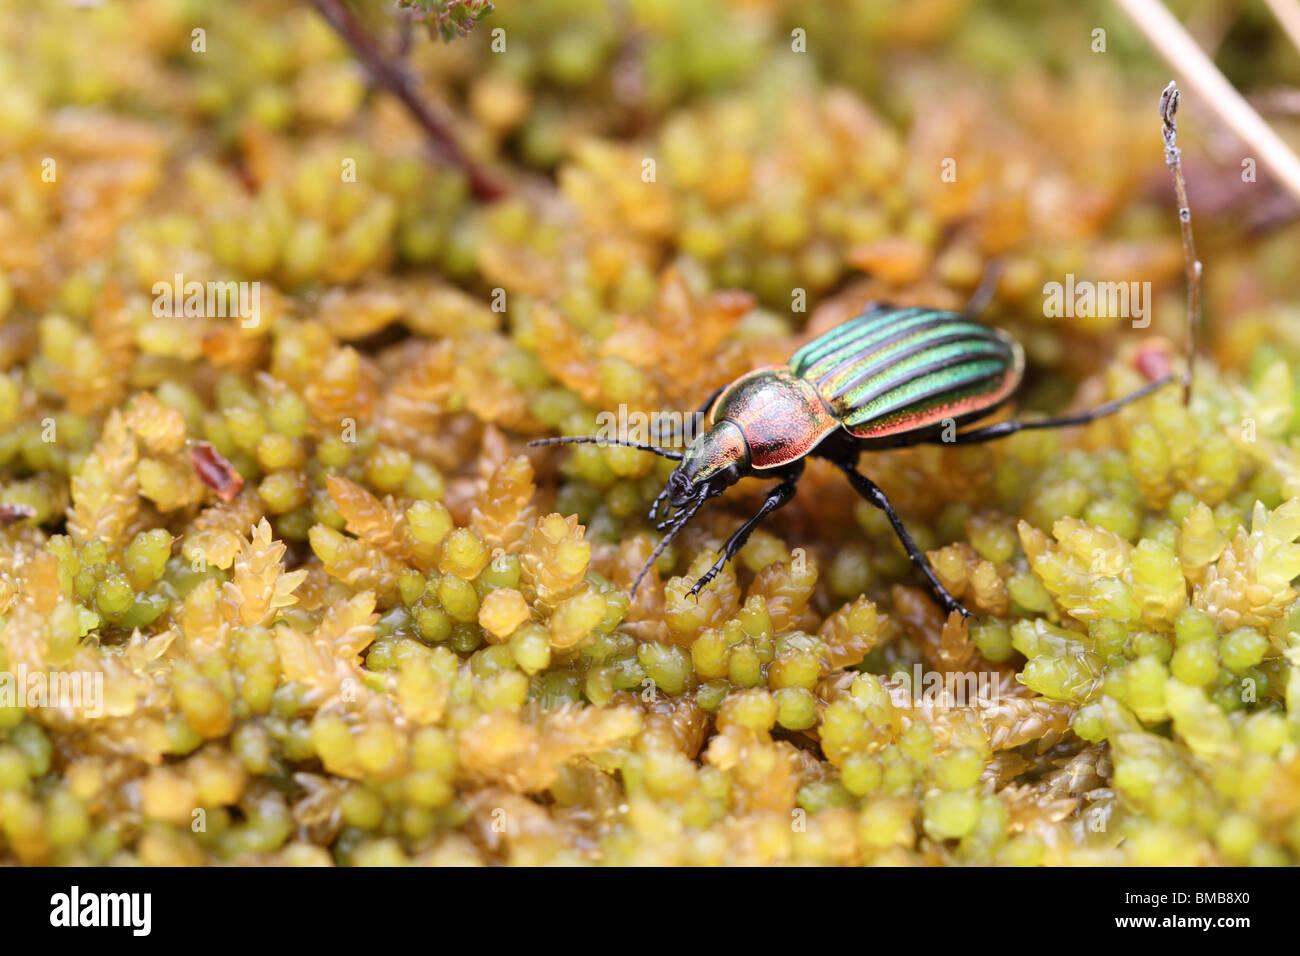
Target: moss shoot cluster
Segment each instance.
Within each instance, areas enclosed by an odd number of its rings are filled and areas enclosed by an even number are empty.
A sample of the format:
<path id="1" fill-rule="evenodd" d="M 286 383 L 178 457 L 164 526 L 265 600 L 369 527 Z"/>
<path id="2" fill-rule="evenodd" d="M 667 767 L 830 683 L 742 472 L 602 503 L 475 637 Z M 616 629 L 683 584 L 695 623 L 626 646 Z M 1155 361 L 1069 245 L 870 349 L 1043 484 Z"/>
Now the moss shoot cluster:
<path id="1" fill-rule="evenodd" d="M 467 152 L 509 184 L 504 200 L 477 202 L 462 172 L 430 160 L 420 128 L 366 77 L 311 5 L 283 0 L 121 0 L 103 5 L 0 3 L 0 676 L 0 864 L 1000 864 L 1290 864 L 1300 860 L 1300 344 L 1296 337 L 1295 226 L 1241 235 L 1245 215 L 1209 194 L 1213 161 L 1185 129 L 1215 337 L 1188 408 L 1173 387 L 1082 430 L 1022 433 L 1000 444 L 879 452 L 861 465 L 892 497 L 949 590 L 975 613 L 969 624 L 935 609 L 881 514 L 862 504 L 835 469 L 813 461 L 796 497 L 697 598 L 686 593 L 766 489 L 745 481 L 705 511 L 662 556 L 633 598 L 628 587 L 659 539 L 644 517 L 673 464 L 623 447 L 527 448 L 536 436 L 593 433 L 601 411 L 691 411 L 715 388 L 854 314 L 868 299 L 959 306 L 995 257 L 1006 268 L 987 318 L 1023 340 L 1033 368 L 1017 413 L 1098 404 L 1142 383 L 1132 358 L 1146 338 L 1182 339 L 1181 254 L 1153 110 L 1163 74 L 1101 0 L 1049 12 L 993 1 L 507 0 L 452 43 L 416 41 L 407 62 L 427 98 L 445 107 Z M 1149 329 L 1118 315 L 1048 318 L 1041 288 L 1072 275 L 1151 283 Z M 242 288 L 256 311 L 158 306 L 158 285 L 178 282 Z M 1296 81 L 1288 48 L 1238 57 L 1239 78 Z M 1107 55 L 1087 53 L 1096 23 L 1110 31 Z"/>

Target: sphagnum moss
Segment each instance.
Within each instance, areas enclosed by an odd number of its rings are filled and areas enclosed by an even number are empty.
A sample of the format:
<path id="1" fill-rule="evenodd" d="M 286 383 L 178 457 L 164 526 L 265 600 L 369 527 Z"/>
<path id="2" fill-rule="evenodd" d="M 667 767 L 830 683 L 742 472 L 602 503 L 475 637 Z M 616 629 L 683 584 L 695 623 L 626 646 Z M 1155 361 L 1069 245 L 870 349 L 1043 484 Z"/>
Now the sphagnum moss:
<path id="1" fill-rule="evenodd" d="M 102 699 L 0 700 L 0 862 L 82 864 L 1290 864 L 1300 857 L 1300 356 L 1278 333 L 1286 312 L 1258 304 L 1296 292 L 1290 268 L 1277 269 L 1250 242 L 1215 244 L 1211 314 L 1237 315 L 1228 293 L 1254 294 L 1255 310 L 1200 368 L 1187 409 L 1167 390 L 1081 432 L 1023 433 L 1002 444 L 875 455 L 869 471 L 899 505 L 945 584 L 977 613 L 946 622 L 914 580 L 886 522 L 814 462 L 781 521 L 758 534 L 697 600 L 686 593 L 756 493 L 742 486 L 666 550 L 635 596 L 626 591 L 656 541 L 642 517 L 671 464 L 626 449 L 524 450 L 535 435 L 594 430 L 597 414 L 690 409 L 712 390 L 886 295 L 896 302 L 961 303 L 991 256 L 1004 259 L 993 316 L 1024 340 L 1044 378 L 1030 404 L 1107 399 L 1137 383 L 1120 316 L 1048 325 L 1038 296 L 1043 281 L 1074 271 L 1149 275 L 1157 288 L 1152 332 L 1175 333 L 1177 246 L 1137 189 L 1159 157 L 1146 105 L 1071 71 L 1020 77 L 1014 104 L 953 81 L 945 53 L 1001 76 L 1036 49 L 1051 17 L 989 33 L 984 5 L 938 7 L 903 30 L 896 16 L 827 23 L 828 4 L 633 3 L 628 24 L 598 3 L 549 0 L 499 12 L 513 55 L 495 56 L 481 32 L 445 48 L 416 47 L 411 63 L 432 85 L 465 90 L 466 141 L 506 165 L 513 161 L 555 171 L 494 205 L 476 205 L 462 174 L 426 163 L 418 130 L 358 75 L 336 37 L 304 7 L 279 0 L 205 8 L 211 53 L 187 54 L 194 3 L 143 3 L 77 18 L 56 5 L 0 11 L 0 671 L 102 679 Z M 156 282 L 259 281 L 257 321 L 150 307 Z M 1061 115 L 1090 116 L 1087 149 L 1070 149 Z M 961 157 L 956 181 L 918 174 L 930 158 Z M 791 25 L 807 26 L 807 56 L 791 57 Z M 58 157 L 56 183 L 38 181 L 42 157 Z"/>

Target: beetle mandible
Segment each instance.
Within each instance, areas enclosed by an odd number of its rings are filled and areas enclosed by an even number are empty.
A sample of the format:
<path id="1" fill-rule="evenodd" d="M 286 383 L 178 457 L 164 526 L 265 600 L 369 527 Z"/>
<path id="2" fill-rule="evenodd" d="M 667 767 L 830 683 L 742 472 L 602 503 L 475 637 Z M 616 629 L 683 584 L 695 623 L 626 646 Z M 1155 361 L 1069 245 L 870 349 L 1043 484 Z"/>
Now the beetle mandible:
<path id="1" fill-rule="evenodd" d="M 971 615 L 945 588 L 883 491 L 856 467 L 861 452 L 921 444 L 976 444 L 1005 437 L 1022 430 L 1080 426 L 1111 414 L 1176 380 L 1174 373 L 1163 374 L 1129 394 L 1080 413 L 1031 421 L 1011 420 L 953 433 L 998 409 L 1012 396 L 1024 375 L 1024 350 L 1009 334 L 973 320 L 993 293 L 998 273 L 993 269 L 964 312 L 874 305 L 801 347 L 786 365 L 757 368 L 715 392 L 701 408 L 707 429 L 683 452 L 637 442 L 589 435 L 532 440 L 531 445 L 588 443 L 625 445 L 680 461 L 651 506 L 649 517 L 665 534 L 633 581 L 632 593 L 665 548 L 704 505 L 745 476 L 778 481 L 757 511 L 729 537 L 719 558 L 688 592 L 695 596 L 735 557 L 760 522 L 793 499 L 807 457 L 821 457 L 839 467 L 862 498 L 885 513 L 897 537 L 945 611 Z M 1184 399 L 1188 401 L 1195 350 L 1201 268 L 1190 240 L 1190 219 L 1174 138 L 1178 91 L 1172 82 L 1160 97 L 1167 160 L 1175 175 L 1189 279 L 1189 344 Z"/>

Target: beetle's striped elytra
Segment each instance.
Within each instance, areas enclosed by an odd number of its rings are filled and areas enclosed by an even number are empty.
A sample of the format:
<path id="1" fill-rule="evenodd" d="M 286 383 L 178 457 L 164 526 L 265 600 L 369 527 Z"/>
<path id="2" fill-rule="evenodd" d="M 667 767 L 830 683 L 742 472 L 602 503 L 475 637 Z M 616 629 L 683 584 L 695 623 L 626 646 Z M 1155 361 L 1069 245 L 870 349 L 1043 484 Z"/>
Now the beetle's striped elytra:
<path id="1" fill-rule="evenodd" d="M 926 429 L 951 421 L 961 425 L 985 415 L 1004 403 L 1017 387 L 1024 373 L 1023 348 L 1005 333 L 976 322 L 959 313 L 916 308 L 899 310 L 879 305 L 803 346 L 789 362 L 794 374 L 813 384 L 832 416 L 856 438 L 873 439 Z"/>

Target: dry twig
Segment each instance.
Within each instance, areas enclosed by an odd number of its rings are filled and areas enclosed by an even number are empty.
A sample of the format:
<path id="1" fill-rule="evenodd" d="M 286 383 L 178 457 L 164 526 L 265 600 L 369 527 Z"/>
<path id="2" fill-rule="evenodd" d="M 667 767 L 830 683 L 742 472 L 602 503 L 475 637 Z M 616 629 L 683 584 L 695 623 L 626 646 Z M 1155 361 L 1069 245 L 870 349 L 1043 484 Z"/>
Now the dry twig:
<path id="1" fill-rule="evenodd" d="M 1300 159 L 1228 81 L 1182 25 L 1159 0 L 1116 0 L 1161 55 L 1180 72 L 1197 94 L 1240 139 L 1257 153 L 1260 160 L 1294 196 L 1300 199 Z"/>
<path id="2" fill-rule="evenodd" d="M 434 150 L 443 160 L 460 169 L 467 175 L 473 193 L 478 199 L 493 200 L 504 195 L 504 187 L 484 169 L 470 158 L 457 140 L 447 121 L 419 95 L 415 81 L 397 56 L 388 56 L 347 6 L 345 0 L 310 0 L 317 10 L 350 47 L 375 84 L 395 95 L 425 132 Z"/>
<path id="3" fill-rule="evenodd" d="M 1184 404 L 1189 405 L 1201 315 L 1201 285 L 1203 266 L 1196 253 L 1191 221 L 1191 213 L 1181 161 L 1181 152 L 1177 145 L 1176 116 L 1180 94 L 1175 82 L 1171 81 L 1162 92 L 1159 103 L 1166 162 L 1173 175 L 1185 261 L 1188 301 L 1186 353 L 1188 365 L 1184 377 Z"/>

